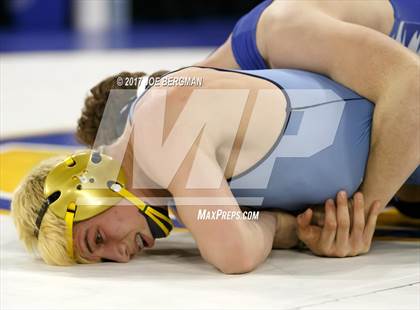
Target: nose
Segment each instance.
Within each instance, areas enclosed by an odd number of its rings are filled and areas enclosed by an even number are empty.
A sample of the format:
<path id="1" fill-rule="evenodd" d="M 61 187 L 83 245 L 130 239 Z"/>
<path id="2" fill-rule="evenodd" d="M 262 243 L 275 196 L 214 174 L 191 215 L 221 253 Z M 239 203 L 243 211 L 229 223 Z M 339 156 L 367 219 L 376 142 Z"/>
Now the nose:
<path id="1" fill-rule="evenodd" d="M 101 255 L 103 258 L 111 260 L 115 262 L 124 263 L 128 262 L 130 259 L 130 255 L 128 246 L 124 243 L 124 242 L 121 241 L 117 242 L 108 243 Z"/>
<path id="2" fill-rule="evenodd" d="M 117 246 L 117 252 L 119 257 L 118 261 L 121 262 L 128 262 L 130 259 L 130 254 L 128 246 L 123 242 L 119 242 Z"/>

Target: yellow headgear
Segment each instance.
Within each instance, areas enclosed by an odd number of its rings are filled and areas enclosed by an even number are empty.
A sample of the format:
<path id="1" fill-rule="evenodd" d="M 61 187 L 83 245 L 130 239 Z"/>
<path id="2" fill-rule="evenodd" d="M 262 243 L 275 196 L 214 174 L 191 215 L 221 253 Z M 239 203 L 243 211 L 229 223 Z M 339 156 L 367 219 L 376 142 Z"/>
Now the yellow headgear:
<path id="1" fill-rule="evenodd" d="M 124 173 L 119 163 L 108 156 L 94 151 L 85 151 L 72 155 L 56 165 L 47 176 L 44 187 L 44 193 L 47 200 L 43 205 L 36 220 L 35 236 L 37 237 L 45 212 L 49 209 L 57 216 L 65 220 L 66 226 L 67 249 L 69 256 L 73 258 L 73 223 L 85 220 L 104 212 L 124 198 L 134 204 L 145 216 L 155 238 L 166 237 L 173 228 L 172 222 L 167 214 L 166 215 L 149 206 L 125 188 L 126 181 Z M 115 181 L 112 177 L 112 170 L 118 174 Z"/>

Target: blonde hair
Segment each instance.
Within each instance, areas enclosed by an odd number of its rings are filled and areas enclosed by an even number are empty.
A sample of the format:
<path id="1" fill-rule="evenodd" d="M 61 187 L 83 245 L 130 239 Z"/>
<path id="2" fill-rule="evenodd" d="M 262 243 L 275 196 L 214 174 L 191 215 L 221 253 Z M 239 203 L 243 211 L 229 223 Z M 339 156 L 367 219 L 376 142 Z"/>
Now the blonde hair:
<path id="1" fill-rule="evenodd" d="M 41 257 L 47 264 L 64 266 L 79 263 L 90 263 L 75 253 L 75 259 L 70 258 L 67 253 L 67 241 L 65 237 L 65 221 L 54 214 L 51 210 L 47 210 L 43 218 L 40 228 L 38 237 L 37 239 L 34 232 L 36 229 L 36 219 L 41 208 L 46 199 L 44 195 L 44 184 L 48 174 L 58 162 L 64 159 L 64 157 L 55 157 L 42 162 L 29 173 L 20 184 L 13 196 L 11 206 L 11 212 L 19 237 L 29 252 L 38 252 Z"/>

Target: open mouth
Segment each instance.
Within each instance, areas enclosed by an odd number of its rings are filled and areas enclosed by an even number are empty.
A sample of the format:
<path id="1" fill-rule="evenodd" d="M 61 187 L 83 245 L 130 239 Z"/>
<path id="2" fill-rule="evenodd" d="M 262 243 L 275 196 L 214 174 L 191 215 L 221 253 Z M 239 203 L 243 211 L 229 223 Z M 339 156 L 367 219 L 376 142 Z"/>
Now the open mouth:
<path id="1" fill-rule="evenodd" d="M 141 233 L 137 233 L 135 237 L 135 240 L 137 245 L 139 249 L 140 250 L 144 248 L 150 247 L 147 241 L 142 235 Z"/>

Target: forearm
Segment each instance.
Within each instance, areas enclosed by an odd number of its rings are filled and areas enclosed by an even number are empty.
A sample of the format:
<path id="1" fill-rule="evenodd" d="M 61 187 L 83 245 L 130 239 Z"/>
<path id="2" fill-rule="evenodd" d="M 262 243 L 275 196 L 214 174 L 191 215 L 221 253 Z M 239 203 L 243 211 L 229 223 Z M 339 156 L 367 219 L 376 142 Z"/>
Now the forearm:
<path id="1" fill-rule="evenodd" d="M 370 152 L 366 169 L 364 181 L 361 190 L 365 196 L 366 206 L 370 206 L 376 200 L 380 200 L 382 207 L 385 206 L 419 164 L 420 160 L 420 94 L 419 61 L 417 65 L 413 63 L 414 68 L 406 68 L 405 73 L 395 77 L 394 81 L 376 103 L 374 113 L 372 127 Z"/>
<path id="2" fill-rule="evenodd" d="M 273 242 L 273 249 L 286 249 L 291 248 L 297 245 L 299 240 L 297 234 L 297 225 L 296 218 L 292 215 L 282 212 L 273 212 L 277 218 L 277 223 L 275 235 Z"/>
<path id="3" fill-rule="evenodd" d="M 278 219 L 277 215 L 273 212 L 264 211 L 260 211 L 259 215 L 257 220 L 244 221 L 244 239 L 245 245 L 247 249 L 248 254 L 254 258 L 254 263 L 256 267 L 263 262 L 264 262 L 268 255 L 270 254 L 278 225 Z"/>
<path id="4" fill-rule="evenodd" d="M 224 273 L 231 274 L 250 272 L 262 263 L 263 263 L 271 251 L 277 224 L 277 216 L 271 212 L 259 212 L 258 218 L 252 220 L 238 219 L 222 220 L 225 224 L 221 226 L 219 230 L 215 231 L 209 231 L 202 239 L 198 234 L 193 234 L 203 258 Z"/>

